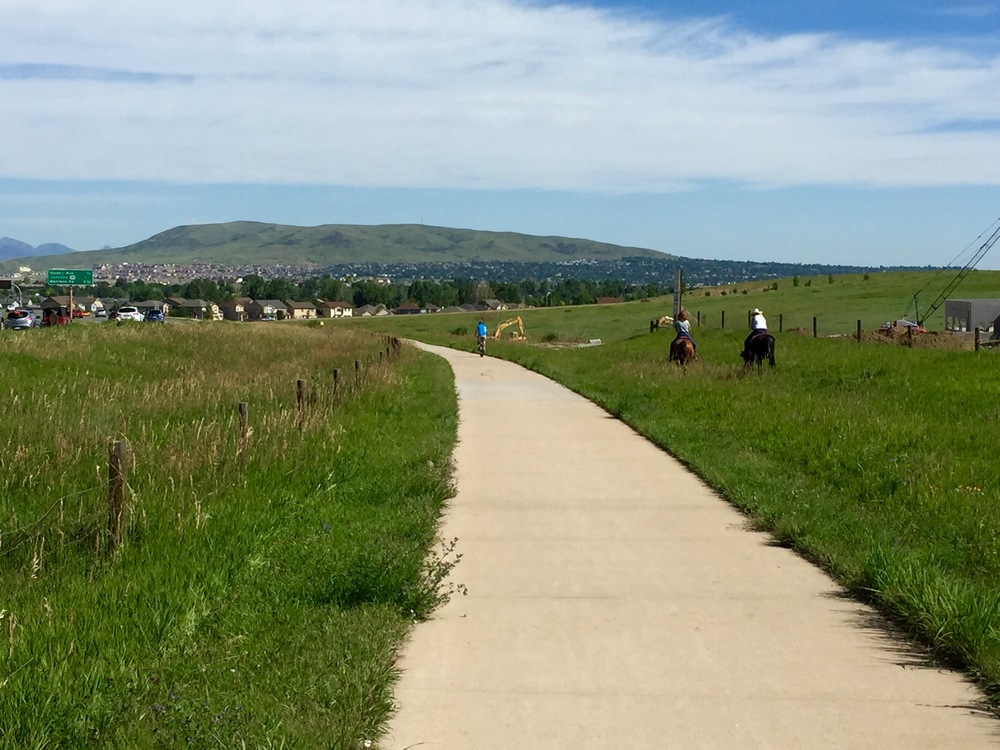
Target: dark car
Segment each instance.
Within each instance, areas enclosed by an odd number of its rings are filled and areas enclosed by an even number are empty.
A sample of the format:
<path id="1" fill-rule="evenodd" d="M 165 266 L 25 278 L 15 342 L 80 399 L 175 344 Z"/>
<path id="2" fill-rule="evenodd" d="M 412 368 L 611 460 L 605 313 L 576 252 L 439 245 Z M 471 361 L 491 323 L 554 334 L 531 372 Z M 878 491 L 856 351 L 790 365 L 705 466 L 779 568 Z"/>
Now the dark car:
<path id="1" fill-rule="evenodd" d="M 165 318 L 163 312 L 157 309 L 151 309 L 146 311 L 144 318 L 144 322 L 154 322 L 165 323 Z"/>
<path id="2" fill-rule="evenodd" d="M 36 326 L 36 318 L 30 311 L 17 309 L 9 312 L 5 322 L 5 327 L 13 330 L 28 329 Z"/>

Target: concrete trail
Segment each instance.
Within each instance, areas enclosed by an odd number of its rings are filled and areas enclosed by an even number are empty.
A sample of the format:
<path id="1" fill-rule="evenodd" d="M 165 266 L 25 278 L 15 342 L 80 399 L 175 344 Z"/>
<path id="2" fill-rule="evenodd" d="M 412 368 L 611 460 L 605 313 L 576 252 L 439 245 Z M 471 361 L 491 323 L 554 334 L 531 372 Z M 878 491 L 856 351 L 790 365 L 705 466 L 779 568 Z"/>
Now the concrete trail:
<path id="1" fill-rule="evenodd" d="M 930 664 L 885 633 L 875 612 L 847 598 L 821 571 L 747 527 L 743 517 L 665 453 L 587 401 L 539 375 L 498 359 L 429 346 L 454 368 L 460 403 L 459 441 L 455 452 L 457 490 L 443 527 L 444 538 L 458 537 L 463 558 L 452 577 L 469 588 L 415 630 L 401 657 L 402 675 L 396 691 L 398 712 L 381 747 L 431 750 L 669 748 L 1000 748 L 1000 723 L 976 708 L 983 696 L 959 675 Z"/>

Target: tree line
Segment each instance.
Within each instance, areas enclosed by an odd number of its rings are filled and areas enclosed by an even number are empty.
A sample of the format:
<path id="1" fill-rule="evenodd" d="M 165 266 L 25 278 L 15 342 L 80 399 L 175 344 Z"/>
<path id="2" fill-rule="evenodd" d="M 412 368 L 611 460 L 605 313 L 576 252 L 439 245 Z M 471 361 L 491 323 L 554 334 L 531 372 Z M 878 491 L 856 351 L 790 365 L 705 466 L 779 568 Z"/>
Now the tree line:
<path id="1" fill-rule="evenodd" d="M 250 275 L 239 280 L 225 281 L 197 279 L 181 284 L 163 284 L 119 279 L 113 284 L 100 282 L 85 292 L 94 296 L 140 301 L 178 297 L 220 303 L 236 297 L 290 301 L 312 301 L 318 299 L 347 302 L 355 306 L 382 304 L 389 308 L 396 308 L 406 303 L 414 303 L 422 307 L 431 304 L 442 307 L 475 303 L 488 299 L 539 306 L 590 304 L 603 297 L 631 300 L 656 296 L 670 292 L 673 288 L 656 283 L 630 283 L 617 279 L 591 281 L 571 278 L 558 280 L 485 281 L 463 278 L 384 283 L 374 279 L 362 279 L 349 282 L 327 275 L 312 277 L 299 281 L 281 278 L 265 279 L 257 275 Z M 60 288 L 48 288 L 47 294 L 60 293 Z"/>

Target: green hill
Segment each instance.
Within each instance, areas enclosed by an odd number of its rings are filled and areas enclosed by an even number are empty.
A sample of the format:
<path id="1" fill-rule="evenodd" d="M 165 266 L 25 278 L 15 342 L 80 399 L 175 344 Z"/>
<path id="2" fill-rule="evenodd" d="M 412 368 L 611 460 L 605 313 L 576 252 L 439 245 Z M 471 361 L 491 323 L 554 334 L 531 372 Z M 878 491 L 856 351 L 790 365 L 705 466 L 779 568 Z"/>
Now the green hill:
<path id="1" fill-rule="evenodd" d="M 674 257 L 650 249 L 625 247 L 582 239 L 534 236 L 509 232 L 494 232 L 415 225 L 329 225 L 302 227 L 254 222 L 227 223 L 176 227 L 138 243 L 123 248 L 31 258 L 30 265 L 37 270 L 65 267 L 88 267 L 97 263 L 216 263 L 225 265 L 266 264 L 313 267 L 350 263 L 436 263 L 482 261 L 549 262 L 581 259 L 612 260 L 633 256 L 656 258 Z M 17 264 L 11 261 L 0 268 Z"/>

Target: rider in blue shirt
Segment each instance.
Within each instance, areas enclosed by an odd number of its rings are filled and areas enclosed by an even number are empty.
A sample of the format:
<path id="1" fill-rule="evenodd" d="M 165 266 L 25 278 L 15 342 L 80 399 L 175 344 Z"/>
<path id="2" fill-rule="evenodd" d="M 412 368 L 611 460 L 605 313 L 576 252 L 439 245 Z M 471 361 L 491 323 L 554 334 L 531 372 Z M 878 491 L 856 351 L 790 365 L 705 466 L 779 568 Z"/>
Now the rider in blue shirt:
<path id="1" fill-rule="evenodd" d="M 480 320 L 477 326 L 476 333 L 477 346 L 481 356 L 485 353 L 485 345 L 487 333 L 487 328 L 484 321 Z"/>

